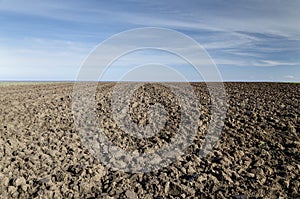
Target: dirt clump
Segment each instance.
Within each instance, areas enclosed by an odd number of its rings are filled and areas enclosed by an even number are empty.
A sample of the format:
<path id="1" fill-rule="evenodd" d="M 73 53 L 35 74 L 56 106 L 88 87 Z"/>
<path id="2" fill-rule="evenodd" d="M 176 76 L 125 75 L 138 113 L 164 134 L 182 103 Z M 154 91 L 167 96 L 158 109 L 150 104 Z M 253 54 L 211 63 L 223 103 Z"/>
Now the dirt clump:
<path id="1" fill-rule="evenodd" d="M 200 155 L 205 134 L 210 121 L 211 103 L 210 96 L 205 83 L 191 83 L 200 104 L 199 108 L 198 131 L 192 143 L 186 150 L 185 154 L 179 157 L 168 166 L 146 173 L 130 173 L 112 169 L 94 157 L 77 132 L 72 110 L 72 101 L 73 83 L 49 83 L 49 84 L 15 85 L 0 87 L 0 198 L 159 198 L 300 198 L 300 95 L 300 84 L 276 83 L 225 83 L 227 98 L 227 112 L 221 136 L 210 154 L 204 157 Z M 146 113 L 154 103 L 161 103 L 167 116 L 164 129 L 154 136 L 141 139 L 122 131 L 114 121 L 111 111 L 110 97 L 115 83 L 99 83 L 95 97 L 97 104 L 95 108 L 99 125 L 109 140 L 124 150 L 146 153 L 163 147 L 175 139 L 181 120 L 181 108 L 174 94 L 158 84 L 147 84 L 137 90 L 130 103 L 129 114 L 132 120 L 141 126 L 151 123 Z"/>

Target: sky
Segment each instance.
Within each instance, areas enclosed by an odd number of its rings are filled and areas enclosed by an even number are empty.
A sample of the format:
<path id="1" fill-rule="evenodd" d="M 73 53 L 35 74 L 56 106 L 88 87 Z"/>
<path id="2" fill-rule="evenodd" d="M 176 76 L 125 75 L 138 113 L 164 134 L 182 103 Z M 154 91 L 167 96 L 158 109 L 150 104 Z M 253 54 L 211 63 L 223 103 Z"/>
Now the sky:
<path id="1" fill-rule="evenodd" d="M 284 0 L 230 1 L 214 0 L 207 1 L 191 0 L 180 1 L 174 0 L 151 1 L 147 0 L 116 0 L 107 1 L 87 0 L 83 1 L 75 0 L 25 0 L 0 0 L 0 81 L 61 81 L 76 80 L 81 67 L 93 49 L 100 43 L 114 35 L 135 28 L 153 27 L 166 28 L 177 31 L 190 37 L 199 43 L 207 52 L 218 68 L 223 81 L 251 81 L 300 82 L 300 1 Z M 170 53 L 150 50 L 144 50 L 140 52 L 133 52 L 115 61 L 105 75 L 105 80 L 117 80 L 124 72 L 124 68 L 136 67 L 136 64 L 161 63 L 180 71 L 189 81 L 201 81 L 201 77 L 195 75 L 192 66 Z M 166 36 L 165 40 L 175 39 Z M 162 70 L 160 75 L 167 71 Z"/>

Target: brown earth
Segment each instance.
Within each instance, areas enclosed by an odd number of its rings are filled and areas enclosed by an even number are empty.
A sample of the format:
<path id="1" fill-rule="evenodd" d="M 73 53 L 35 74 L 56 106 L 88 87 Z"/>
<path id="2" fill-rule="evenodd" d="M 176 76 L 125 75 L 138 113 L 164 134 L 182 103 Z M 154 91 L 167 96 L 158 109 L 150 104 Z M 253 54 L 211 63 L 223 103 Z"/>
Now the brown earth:
<path id="1" fill-rule="evenodd" d="M 129 173 L 113 170 L 106 166 L 94 157 L 81 140 L 75 126 L 71 107 L 73 83 L 49 83 L 46 84 L 0 86 L 0 198 L 157 198 L 300 198 L 300 116 L 300 84 L 276 83 L 225 83 L 228 107 L 225 123 L 221 137 L 211 153 L 205 157 L 200 158 L 203 138 L 210 120 L 210 98 L 204 83 L 192 83 L 200 104 L 200 112 L 198 132 L 192 144 L 188 148 L 185 154 L 168 166 L 148 173 Z M 141 139 L 129 135 L 122 131 L 115 125 L 111 116 L 109 101 L 111 94 L 112 83 L 103 83 L 98 85 L 97 102 L 97 112 L 100 126 L 105 130 L 107 137 L 123 149 L 144 152 L 157 149 L 167 144 L 176 134 L 179 108 L 176 99 L 170 95 L 164 96 L 164 87 L 149 84 L 138 90 L 132 99 L 130 106 L 132 120 L 138 123 L 148 123 L 147 114 L 144 113 L 153 101 L 162 103 L 170 116 L 163 131 L 153 137 Z"/>

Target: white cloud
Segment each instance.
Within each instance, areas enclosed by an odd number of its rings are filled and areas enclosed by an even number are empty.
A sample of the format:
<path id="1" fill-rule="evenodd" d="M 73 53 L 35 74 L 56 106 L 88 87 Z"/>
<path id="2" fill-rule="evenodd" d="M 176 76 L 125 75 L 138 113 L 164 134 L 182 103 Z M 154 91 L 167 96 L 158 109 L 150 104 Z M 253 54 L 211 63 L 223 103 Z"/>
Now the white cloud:
<path id="1" fill-rule="evenodd" d="M 295 76 L 291 75 L 287 75 L 285 76 L 284 77 L 284 78 L 291 79 L 295 79 Z"/>
<path id="2" fill-rule="evenodd" d="M 33 38 L 29 38 L 22 41 L 19 45 L 17 44 L 13 46 L 7 45 L 2 45 L 0 48 L 0 65 L 5 67 L 20 66 L 29 66 L 50 67 L 54 65 L 66 66 L 70 66 L 79 65 L 83 59 L 85 55 L 87 55 L 92 46 L 78 42 L 65 41 L 44 39 Z"/>
<path id="3" fill-rule="evenodd" d="M 300 40 L 300 32 L 299 19 L 300 15 L 298 11 L 300 2 L 291 2 L 255 1 L 231 4 L 232 3 L 218 2 L 224 6 L 222 7 L 216 5 L 218 4 L 212 1 L 210 7 L 201 6 L 202 2 L 193 2 L 189 3 L 177 2 L 156 2 L 140 1 L 135 4 L 135 9 L 130 11 L 133 7 L 124 3 L 124 7 L 129 9 L 122 9 L 112 3 L 103 2 L 97 4 L 103 8 L 99 9 L 91 4 L 80 1 L 67 1 L 63 3 L 59 1 L 46 1 L 32 0 L 24 3 L 19 0 L 5 0 L 0 3 L 0 11 L 7 11 L 58 19 L 76 21 L 95 24 L 117 22 L 120 24 L 128 24 L 142 26 L 155 26 L 179 29 L 184 30 L 205 30 L 231 32 L 241 31 L 265 33 L 279 35 L 294 39 Z M 246 35 L 242 35 L 249 38 L 252 36 Z M 153 14 L 154 9 L 157 12 Z M 257 39 L 253 36 L 252 39 Z M 195 4 L 193 8 L 192 4 Z"/>
<path id="4" fill-rule="evenodd" d="M 231 54 L 236 55 L 242 57 L 250 57 L 261 58 L 264 56 L 259 54 L 260 53 L 250 52 L 241 52 L 240 50 L 236 49 L 229 49 L 225 51 L 228 52 Z"/>
<path id="5" fill-rule="evenodd" d="M 0 12 L 9 12 L 13 14 L 23 14 L 37 17 L 76 22 L 80 30 L 72 31 L 68 29 L 58 33 L 65 41 L 59 40 L 36 38 L 30 38 L 20 41 L 14 41 L 9 45 L 10 40 L 6 38 L 0 38 L 1 43 L 0 50 L 0 63 L 2 76 L 5 76 L 4 71 L 19 73 L 26 67 L 45 67 L 44 71 L 51 70 L 52 66 L 71 67 L 78 67 L 96 43 L 85 43 L 85 41 L 68 41 L 66 35 L 79 34 L 81 39 L 91 35 L 95 39 L 99 39 L 99 34 L 103 37 L 124 27 L 129 28 L 135 27 L 154 26 L 169 28 L 182 31 L 196 39 L 207 51 L 217 52 L 213 58 L 216 64 L 222 64 L 236 66 L 256 66 L 261 67 L 284 66 L 300 66 L 300 61 L 289 62 L 284 58 L 274 61 L 271 53 L 290 52 L 299 51 L 298 43 L 284 45 L 287 40 L 300 41 L 300 29 L 299 22 L 300 14 L 298 10 L 300 2 L 274 1 L 258 1 L 229 3 L 220 1 L 210 3 L 198 1 L 185 2 L 179 1 L 165 1 L 161 2 L 137 1 L 132 4 L 124 4 L 124 6 L 118 6 L 114 3 L 97 3 L 97 6 L 81 1 L 49 1 L 29 0 L 25 3 L 18 0 L 1 0 L 0 5 Z M 147 58 L 145 54 L 120 60 L 125 65 L 130 65 L 134 60 L 143 63 Z M 182 64 L 178 60 L 168 58 L 164 56 L 156 56 L 157 62 L 176 64 Z M 196 50 L 188 47 L 184 50 L 192 54 Z M 171 42 L 182 42 L 166 37 Z M 52 36 L 56 34 L 49 28 Z M 111 50 L 118 45 L 106 49 Z M 87 28 L 81 29 L 80 24 Z M 274 43 L 273 38 L 279 38 Z M 121 45 L 127 45 L 125 40 Z M 138 44 L 138 37 L 134 38 Z M 84 31 L 84 37 L 80 35 Z M 207 34 L 202 35 L 202 31 Z M 255 44 L 260 44 L 258 48 Z M 290 56 L 285 53 L 285 57 Z M 131 7 L 127 5 L 135 5 Z"/>
<path id="6" fill-rule="evenodd" d="M 255 66 L 264 66 L 262 67 L 266 66 L 264 67 L 273 66 L 296 66 L 300 65 L 300 63 L 294 62 L 284 62 L 269 60 L 262 60 L 260 61 L 256 61 L 252 64 Z"/>
<path id="7" fill-rule="evenodd" d="M 42 39 L 32 38 L 28 38 L 18 44 L 12 46 L 8 45 L 4 45 L 0 46 L 0 79 L 48 79 L 46 78 L 55 79 L 74 79 L 78 70 L 91 48 L 92 47 L 84 43 L 76 42 Z"/>

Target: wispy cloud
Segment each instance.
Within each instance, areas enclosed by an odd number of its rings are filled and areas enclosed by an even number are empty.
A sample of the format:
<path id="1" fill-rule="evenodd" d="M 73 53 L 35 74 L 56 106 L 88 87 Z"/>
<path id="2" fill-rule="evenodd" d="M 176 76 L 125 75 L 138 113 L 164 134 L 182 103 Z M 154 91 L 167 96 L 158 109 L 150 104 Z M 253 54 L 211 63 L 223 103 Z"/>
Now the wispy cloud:
<path id="1" fill-rule="evenodd" d="M 296 77 L 292 75 L 285 75 L 284 78 L 290 79 L 294 79 Z"/>
<path id="2" fill-rule="evenodd" d="M 300 68 L 300 63 L 298 62 L 284 62 L 269 60 L 263 60 L 255 62 L 254 61 L 253 65 L 256 66 L 271 67 L 269 66 L 299 66 Z"/>
<path id="3" fill-rule="evenodd" d="M 11 70 L 11 74 L 18 73 L 26 68 L 36 68 L 45 67 L 51 70 L 51 66 L 73 67 L 73 71 L 94 46 L 113 34 L 132 28 L 151 26 L 170 28 L 180 31 L 192 37 L 206 49 L 218 65 L 245 67 L 254 67 L 269 68 L 279 71 L 278 67 L 284 67 L 289 66 L 290 74 L 299 73 L 298 67 L 300 62 L 300 50 L 299 1 L 261 1 L 257 0 L 244 2 L 232 1 L 200 1 L 196 0 L 184 1 L 173 1 L 169 0 L 163 1 L 129 0 L 124 2 L 117 0 L 113 2 L 109 1 L 81 1 L 77 0 L 69 1 L 47 0 L 43 1 L 35 0 L 22 1 L 18 0 L 1 0 L 0 5 L 0 14 L 3 19 L 0 23 L 2 30 L 0 34 L 1 47 L 0 62 L 1 71 Z M 147 60 L 143 54 L 124 61 L 128 64 L 134 59 Z M 187 45 L 186 50 L 192 53 L 194 49 L 190 49 Z M 163 61 L 164 57 L 158 57 L 158 61 Z M 127 45 L 125 41 L 119 45 Z M 4 78 L 5 73 L 1 72 Z"/>
<path id="4" fill-rule="evenodd" d="M 10 46 L 6 44 L 1 46 L 0 51 L 1 56 L 0 63 L 0 71 L 1 69 L 0 79 L 5 80 L 21 79 L 22 80 L 52 80 L 50 79 L 59 80 L 68 80 L 75 79 L 78 70 L 81 64 L 89 52 L 92 46 L 79 42 L 52 40 L 32 38 L 27 38 L 23 41 L 19 41 L 19 45 Z"/>

